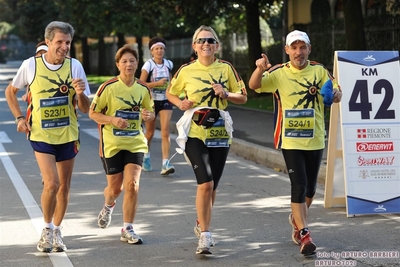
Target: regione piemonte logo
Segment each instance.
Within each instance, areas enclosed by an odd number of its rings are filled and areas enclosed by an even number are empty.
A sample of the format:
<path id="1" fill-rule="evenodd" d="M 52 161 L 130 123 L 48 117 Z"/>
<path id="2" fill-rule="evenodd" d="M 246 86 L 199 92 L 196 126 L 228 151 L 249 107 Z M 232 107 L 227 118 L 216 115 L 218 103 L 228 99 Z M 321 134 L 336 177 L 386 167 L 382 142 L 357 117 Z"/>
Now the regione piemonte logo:
<path id="1" fill-rule="evenodd" d="M 391 128 L 366 128 L 364 129 L 357 129 L 357 138 L 360 139 L 364 139 L 371 138 L 380 139 L 391 138 Z"/>
<path id="2" fill-rule="evenodd" d="M 357 152 L 382 152 L 393 151 L 394 149 L 394 147 L 393 142 L 356 142 L 356 146 Z"/>

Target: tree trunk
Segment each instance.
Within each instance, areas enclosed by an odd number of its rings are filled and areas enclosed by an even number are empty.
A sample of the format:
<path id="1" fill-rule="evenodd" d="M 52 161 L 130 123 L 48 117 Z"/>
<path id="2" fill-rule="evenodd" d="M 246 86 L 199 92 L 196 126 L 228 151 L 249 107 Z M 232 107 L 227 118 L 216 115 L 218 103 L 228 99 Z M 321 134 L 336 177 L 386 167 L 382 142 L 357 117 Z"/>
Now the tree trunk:
<path id="1" fill-rule="evenodd" d="M 261 43 L 261 38 L 259 18 L 259 0 L 250 0 L 246 2 L 246 26 L 247 30 L 248 50 L 248 65 L 250 70 L 254 70 L 255 66 L 255 61 L 261 57 L 262 50 Z"/>
<path id="2" fill-rule="evenodd" d="M 82 64 L 86 73 L 87 74 L 91 74 L 90 63 L 90 52 L 89 47 L 87 41 L 87 37 L 81 37 L 82 52 L 83 62 Z"/>
<path id="3" fill-rule="evenodd" d="M 345 25 L 345 32 L 347 44 L 346 45 L 347 50 L 366 50 L 365 37 L 363 22 L 363 18 L 362 11 L 361 1 L 347 0 L 343 0 L 343 6 Z"/>
<path id="4" fill-rule="evenodd" d="M 101 76 L 110 75 L 108 74 L 107 73 L 106 61 L 105 54 L 105 44 L 104 39 L 103 37 L 99 37 L 98 42 L 98 75 Z"/>
<path id="5" fill-rule="evenodd" d="M 119 32 L 115 35 L 117 35 L 117 40 L 118 38 L 117 45 L 117 49 L 121 48 L 122 46 L 126 44 L 124 33 L 119 33 Z"/>

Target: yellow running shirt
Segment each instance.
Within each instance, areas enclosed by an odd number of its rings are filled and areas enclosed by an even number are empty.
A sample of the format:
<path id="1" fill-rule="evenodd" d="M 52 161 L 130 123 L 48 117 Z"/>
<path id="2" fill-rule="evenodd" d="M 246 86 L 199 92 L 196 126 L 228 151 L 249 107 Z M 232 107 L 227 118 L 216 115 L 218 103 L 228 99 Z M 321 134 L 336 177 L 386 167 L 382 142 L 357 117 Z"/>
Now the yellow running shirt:
<path id="1" fill-rule="evenodd" d="M 109 116 L 118 116 L 127 119 L 129 123 L 128 127 L 124 129 L 120 129 L 111 124 L 99 125 L 100 143 L 99 153 L 101 157 L 110 158 L 122 150 L 126 150 L 135 153 L 142 152 L 146 154 L 148 150 L 147 141 L 142 130 L 142 120 L 140 112 L 144 108 L 150 111 L 154 111 L 154 104 L 149 90 L 140 80 L 136 79 L 132 86 L 128 87 L 125 83 L 121 81 L 119 77 L 114 77 L 101 85 L 97 91 L 91 105 L 91 109 L 96 112 L 102 113 Z"/>
<path id="2" fill-rule="evenodd" d="M 229 62 L 220 59 L 216 59 L 211 65 L 207 66 L 203 65 L 197 60 L 188 63 L 181 66 L 179 70 L 175 74 L 171 82 L 169 89 L 169 93 L 176 96 L 180 96 L 183 92 L 187 99 L 194 102 L 193 107 L 207 107 L 225 110 L 228 105 L 228 101 L 217 96 L 212 88 L 212 84 L 217 83 L 221 84 L 226 91 L 233 93 L 247 94 L 244 83 L 240 76 Z M 206 140 L 208 131 L 192 121 L 188 137 L 198 138 L 203 141 Z"/>
<path id="3" fill-rule="evenodd" d="M 77 114 L 75 109 L 77 102 L 75 98 L 76 92 L 72 86 L 71 63 L 71 58 L 66 58 L 58 70 L 53 71 L 48 68 L 43 61 L 42 57 L 35 57 L 36 66 L 35 75 L 30 87 L 27 112 L 27 119 L 31 126 L 31 130 L 28 134 L 28 139 L 32 141 L 38 141 L 50 144 L 63 144 L 78 140 L 79 136 L 78 131 L 78 125 Z"/>
<path id="4" fill-rule="evenodd" d="M 328 79 L 332 80 L 334 89 L 338 89 L 338 84 L 323 65 L 309 60 L 307 67 L 301 70 L 296 69 L 288 62 L 284 64 L 280 64 L 273 67 L 263 74 L 261 87 L 256 92 L 266 92 L 275 93 L 275 123 L 274 142 L 276 148 L 290 149 L 313 150 L 323 149 L 325 146 L 325 131 L 323 98 L 320 93 L 320 89 Z"/>

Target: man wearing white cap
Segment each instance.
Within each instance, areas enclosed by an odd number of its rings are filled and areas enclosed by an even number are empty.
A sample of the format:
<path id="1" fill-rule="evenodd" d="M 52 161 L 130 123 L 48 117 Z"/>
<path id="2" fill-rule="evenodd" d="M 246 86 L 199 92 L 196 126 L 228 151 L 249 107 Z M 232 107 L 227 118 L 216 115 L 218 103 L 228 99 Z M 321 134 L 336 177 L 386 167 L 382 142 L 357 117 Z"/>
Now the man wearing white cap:
<path id="1" fill-rule="evenodd" d="M 46 41 L 40 41 L 36 46 L 36 48 L 35 57 L 40 56 L 48 51 L 48 47 L 45 42 Z M 28 95 L 29 91 L 29 84 L 26 88 L 26 93 L 21 97 L 24 102 L 28 101 L 27 100 Z"/>
<path id="2" fill-rule="evenodd" d="M 292 228 L 292 239 L 295 244 L 300 245 L 300 253 L 306 255 L 315 254 L 316 246 L 312 240 L 308 226 L 308 212 L 315 194 L 317 180 L 325 143 L 324 106 L 340 102 L 342 94 L 339 86 L 333 77 L 323 65 L 314 61 L 309 61 L 308 57 L 311 51 L 311 44 L 308 36 L 305 32 L 294 30 L 287 35 L 286 40 L 285 51 L 291 61 L 272 66 L 265 54 L 255 62 L 256 67 L 249 81 L 249 87 L 259 93 L 264 92 L 274 93 L 275 116 L 276 120 L 274 139 L 276 149 L 281 149 L 285 161 L 291 184 L 291 207 L 292 213 L 289 214 L 289 222 Z M 330 88 L 334 88 L 329 94 L 325 94 L 325 89 Z"/>

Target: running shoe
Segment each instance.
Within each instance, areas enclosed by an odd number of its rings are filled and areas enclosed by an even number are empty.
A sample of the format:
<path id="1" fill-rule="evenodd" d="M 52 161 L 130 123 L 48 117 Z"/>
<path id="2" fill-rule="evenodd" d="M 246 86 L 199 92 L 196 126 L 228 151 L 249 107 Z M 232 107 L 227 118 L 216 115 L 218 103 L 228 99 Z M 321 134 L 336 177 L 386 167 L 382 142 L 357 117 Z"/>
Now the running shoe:
<path id="1" fill-rule="evenodd" d="M 196 224 L 194 228 L 194 232 L 198 239 L 199 237 L 200 239 L 201 234 L 201 230 L 200 225 L 198 220 L 196 220 Z M 211 246 L 215 246 L 215 242 L 213 237 L 212 236 L 210 232 L 211 238 Z"/>
<path id="2" fill-rule="evenodd" d="M 104 205 L 98 216 L 98 226 L 103 229 L 108 227 L 110 225 L 111 221 L 111 217 L 113 209 L 108 207 L 105 205 Z"/>
<path id="3" fill-rule="evenodd" d="M 163 163 L 162 169 L 160 173 L 162 175 L 168 175 L 174 173 L 175 171 L 174 167 L 171 165 L 170 164 L 168 160 L 164 165 Z"/>
<path id="4" fill-rule="evenodd" d="M 212 254 L 210 250 L 211 244 L 211 237 L 212 239 L 211 233 L 207 234 L 202 234 L 200 237 L 198 242 L 198 246 L 196 250 L 196 254 Z"/>
<path id="5" fill-rule="evenodd" d="M 152 167 L 150 157 L 145 157 L 144 160 L 142 168 L 142 170 L 148 172 L 152 171 Z"/>
<path id="6" fill-rule="evenodd" d="M 132 226 L 128 226 L 126 229 L 122 228 L 121 231 L 121 236 L 120 240 L 124 242 L 128 242 L 130 244 L 141 244 L 143 243 L 143 239 L 135 233 Z"/>
<path id="7" fill-rule="evenodd" d="M 40 239 L 37 245 L 38 252 L 39 251 L 48 253 L 52 251 L 53 245 L 53 230 L 49 228 L 44 228 L 42 231 Z"/>
<path id="8" fill-rule="evenodd" d="M 299 230 L 294 220 L 294 217 L 292 213 L 290 213 L 289 216 L 288 221 L 289 219 L 289 223 L 292 227 L 292 232 L 291 236 L 293 241 L 296 245 L 300 245 L 301 241 L 300 231 Z"/>
<path id="9" fill-rule="evenodd" d="M 305 255 L 307 255 L 305 256 L 314 254 L 316 249 L 316 245 L 314 244 L 310 235 L 310 234 L 309 230 L 305 235 L 301 237 L 300 253 Z"/>
<path id="10" fill-rule="evenodd" d="M 56 252 L 62 252 L 67 250 L 67 248 L 63 241 L 63 235 L 62 237 L 61 229 L 54 229 L 53 232 L 53 251 Z"/>

